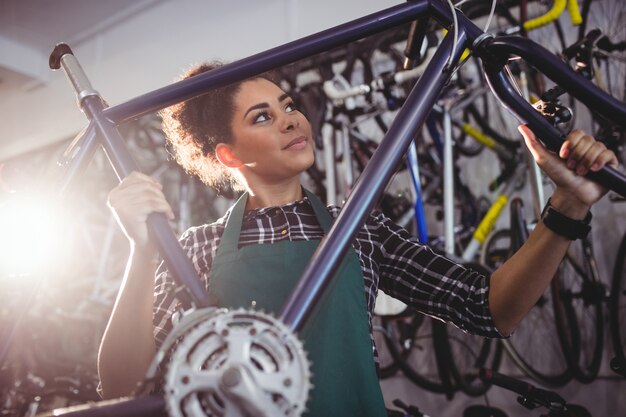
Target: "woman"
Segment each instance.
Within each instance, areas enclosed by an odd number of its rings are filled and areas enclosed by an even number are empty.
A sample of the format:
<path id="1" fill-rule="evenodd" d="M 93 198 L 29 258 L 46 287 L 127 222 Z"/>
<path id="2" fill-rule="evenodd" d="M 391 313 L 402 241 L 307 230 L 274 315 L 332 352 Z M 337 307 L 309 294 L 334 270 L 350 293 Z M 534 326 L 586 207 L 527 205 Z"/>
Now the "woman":
<path id="1" fill-rule="evenodd" d="M 371 324 L 373 305 L 378 288 L 424 312 L 450 322 L 470 332 L 492 337 L 509 336 L 523 316 L 532 308 L 552 278 L 570 242 L 567 226 L 585 228 L 590 207 L 607 191 L 580 176 L 618 162 L 612 152 L 581 131 L 572 131 L 557 156 L 547 151 L 526 127 L 519 128 L 535 159 L 556 184 L 545 222 L 540 222 L 522 248 L 488 278 L 434 254 L 381 214 L 370 216 L 345 259 L 333 289 L 303 335 L 314 364 L 314 390 L 309 405 L 310 415 L 386 415 L 375 371 Z M 229 307 L 248 306 L 253 300 L 259 308 L 278 312 L 338 209 L 325 207 L 300 185 L 300 174 L 315 162 L 310 123 L 279 86 L 264 75 L 208 93 L 164 111 L 165 130 L 181 165 L 213 186 L 228 183 L 247 192 L 218 222 L 188 230 L 180 241 L 218 304 Z M 164 269 L 157 270 L 156 251 L 148 237 L 145 221 L 151 211 L 174 216 L 156 180 L 134 172 L 109 194 L 109 203 L 131 243 L 131 255 L 120 292 L 103 339 L 98 362 L 104 397 L 112 398 L 130 394 L 144 375 L 157 347 L 170 329 L 169 319 L 178 305 L 172 287 L 172 279 Z M 186 78 L 211 69 L 215 65 L 202 65 L 186 73 Z"/>

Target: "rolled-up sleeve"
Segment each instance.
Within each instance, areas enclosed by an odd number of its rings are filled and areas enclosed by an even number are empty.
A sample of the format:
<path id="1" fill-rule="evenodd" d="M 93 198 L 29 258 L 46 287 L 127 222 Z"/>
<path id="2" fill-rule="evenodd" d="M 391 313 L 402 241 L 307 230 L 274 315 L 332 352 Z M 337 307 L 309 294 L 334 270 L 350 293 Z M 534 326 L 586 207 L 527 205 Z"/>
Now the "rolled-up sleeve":
<path id="1" fill-rule="evenodd" d="M 487 337 L 503 337 L 496 328 L 491 315 L 488 302 L 489 288 L 489 277 L 437 254 L 428 246 L 420 243 L 407 231 L 382 214 L 377 214 L 374 220 L 377 224 L 378 240 L 381 246 L 380 277 L 379 288 L 389 295 L 400 300 L 425 314 L 453 324 L 466 332 Z"/>

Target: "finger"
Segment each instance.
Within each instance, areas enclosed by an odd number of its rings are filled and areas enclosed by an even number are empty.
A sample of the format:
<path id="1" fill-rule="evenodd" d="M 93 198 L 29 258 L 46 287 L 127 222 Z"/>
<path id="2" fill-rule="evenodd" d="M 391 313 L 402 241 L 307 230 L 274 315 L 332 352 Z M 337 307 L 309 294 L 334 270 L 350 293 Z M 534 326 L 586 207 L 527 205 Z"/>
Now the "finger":
<path id="1" fill-rule="evenodd" d="M 133 178 L 127 177 L 125 180 L 112 190 L 109 194 L 109 198 L 114 197 L 120 195 L 129 194 L 127 195 L 146 193 L 162 193 L 162 187 L 158 182 L 144 178 Z"/>
<path id="2" fill-rule="evenodd" d="M 561 153 L 565 154 L 564 158 L 568 159 L 572 157 L 580 156 L 589 145 L 591 143 L 595 142 L 594 138 L 583 131 L 579 129 L 574 129 L 569 133 L 564 142 L 561 148 Z M 579 158 L 576 158 L 577 161 Z"/>
<path id="3" fill-rule="evenodd" d="M 175 217 L 172 209 L 168 202 L 164 199 L 159 199 L 154 201 L 151 207 L 152 207 L 152 212 L 162 213 L 166 215 L 167 216 L 169 220 L 174 220 Z"/>
<path id="4" fill-rule="evenodd" d="M 136 202 L 136 210 L 147 216 L 148 214 L 155 213 L 162 213 L 166 215 L 170 220 L 174 219 L 174 214 L 172 208 L 166 200 L 159 198 L 149 198 L 149 199 Z"/>
<path id="5" fill-rule="evenodd" d="M 590 167 L 594 165 L 596 161 L 603 153 L 606 149 L 606 147 L 603 143 L 599 142 L 593 142 L 582 157 L 578 162 L 576 168 L 576 173 L 579 175 L 585 175 L 589 171 Z"/>
<path id="6" fill-rule="evenodd" d="M 579 129 L 575 129 L 570 132 L 565 140 L 561 146 L 559 154 L 562 159 L 567 159 L 570 155 L 572 150 L 580 141 L 585 135 L 583 131 Z"/>
<path id="7" fill-rule="evenodd" d="M 154 185 L 143 182 L 138 184 L 134 184 L 122 189 L 117 188 L 111 191 L 108 196 L 107 201 L 108 206 L 113 209 L 120 212 L 129 213 L 133 210 L 138 210 L 143 213 L 151 208 L 155 201 L 159 201 L 167 204 L 166 198 L 161 190 Z"/>
<path id="8" fill-rule="evenodd" d="M 607 165 L 617 168 L 618 164 L 617 158 L 615 154 L 611 150 L 605 149 L 596 159 L 590 167 L 589 169 L 594 172 L 598 171 Z"/>
<path id="9" fill-rule="evenodd" d="M 526 145 L 536 161 L 542 160 L 543 151 L 546 151 L 544 146 L 539 141 L 534 133 L 527 125 L 519 125 L 518 128 L 519 131 L 523 137 Z"/>
<path id="10" fill-rule="evenodd" d="M 119 218 L 135 223 L 145 222 L 148 216 L 153 213 L 164 213 L 170 220 L 174 220 L 174 213 L 167 201 L 157 196 L 144 196 L 132 196 L 128 197 L 122 201 L 115 202 L 112 208 L 117 214 Z"/>
<path id="11" fill-rule="evenodd" d="M 592 148 L 596 142 L 594 138 L 588 135 L 581 135 L 579 139 L 574 145 L 569 148 L 569 154 L 567 158 L 567 167 L 572 170 L 577 168 L 584 160 L 586 155 Z"/>

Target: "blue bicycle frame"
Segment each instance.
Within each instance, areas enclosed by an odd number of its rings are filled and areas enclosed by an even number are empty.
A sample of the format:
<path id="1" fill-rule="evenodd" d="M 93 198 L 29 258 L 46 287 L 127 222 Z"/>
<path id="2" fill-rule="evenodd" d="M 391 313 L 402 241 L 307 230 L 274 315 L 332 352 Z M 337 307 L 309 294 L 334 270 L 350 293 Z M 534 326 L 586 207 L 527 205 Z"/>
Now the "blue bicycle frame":
<path id="1" fill-rule="evenodd" d="M 547 50 L 527 39 L 509 36 L 497 37 L 488 36 L 457 10 L 458 29 L 457 46 L 453 51 L 453 36 L 446 36 L 406 100 L 375 153 L 357 181 L 340 214 L 327 236 L 321 242 L 299 282 L 287 301 L 279 317 L 293 332 L 300 331 L 329 284 L 348 247 L 377 201 L 409 146 L 421 128 L 447 82 L 464 49 L 468 48 L 483 61 L 490 87 L 504 104 L 524 123 L 528 124 L 550 149 L 558 149 L 563 140 L 562 135 L 516 92 L 503 69 L 511 55 L 520 56 L 587 105 L 617 124 L 624 125 L 626 121 L 626 106 L 581 77 Z M 82 169 L 98 147 L 98 143 L 103 146 L 118 176 L 122 178 L 138 168 L 117 129 L 117 125 L 201 94 L 214 88 L 238 81 L 415 20 L 433 18 L 445 27 L 450 27 L 453 21 L 452 12 L 445 2 L 434 0 L 417 0 L 404 3 L 266 51 L 148 93 L 118 105 L 106 108 L 99 96 L 79 74 L 80 68 L 67 45 L 57 46 L 51 57 L 51 66 L 64 68 L 74 86 L 83 109 L 91 122 L 82 138 L 82 143 L 67 167 L 70 176 Z M 179 285 L 186 286 L 188 299 L 200 308 L 209 304 L 205 289 L 200 285 L 195 270 L 184 254 L 165 217 L 155 213 L 149 220 L 149 228 L 166 265 Z M 626 197 L 626 176 L 613 169 L 607 168 L 588 176 Z"/>

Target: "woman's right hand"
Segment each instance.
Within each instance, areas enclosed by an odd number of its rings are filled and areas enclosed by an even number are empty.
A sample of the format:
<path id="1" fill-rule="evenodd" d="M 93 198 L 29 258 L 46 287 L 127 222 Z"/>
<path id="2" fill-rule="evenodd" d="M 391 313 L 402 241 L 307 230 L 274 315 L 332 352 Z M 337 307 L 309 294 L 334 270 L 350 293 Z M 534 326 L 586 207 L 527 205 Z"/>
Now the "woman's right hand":
<path id="1" fill-rule="evenodd" d="M 162 191 L 162 185 L 153 178 L 138 172 L 132 172 L 117 186 L 109 193 L 107 202 L 118 222 L 136 250 L 151 251 L 156 250 L 149 238 L 146 220 L 149 214 L 156 212 L 164 213 L 170 219 L 174 219 L 174 214 Z"/>

